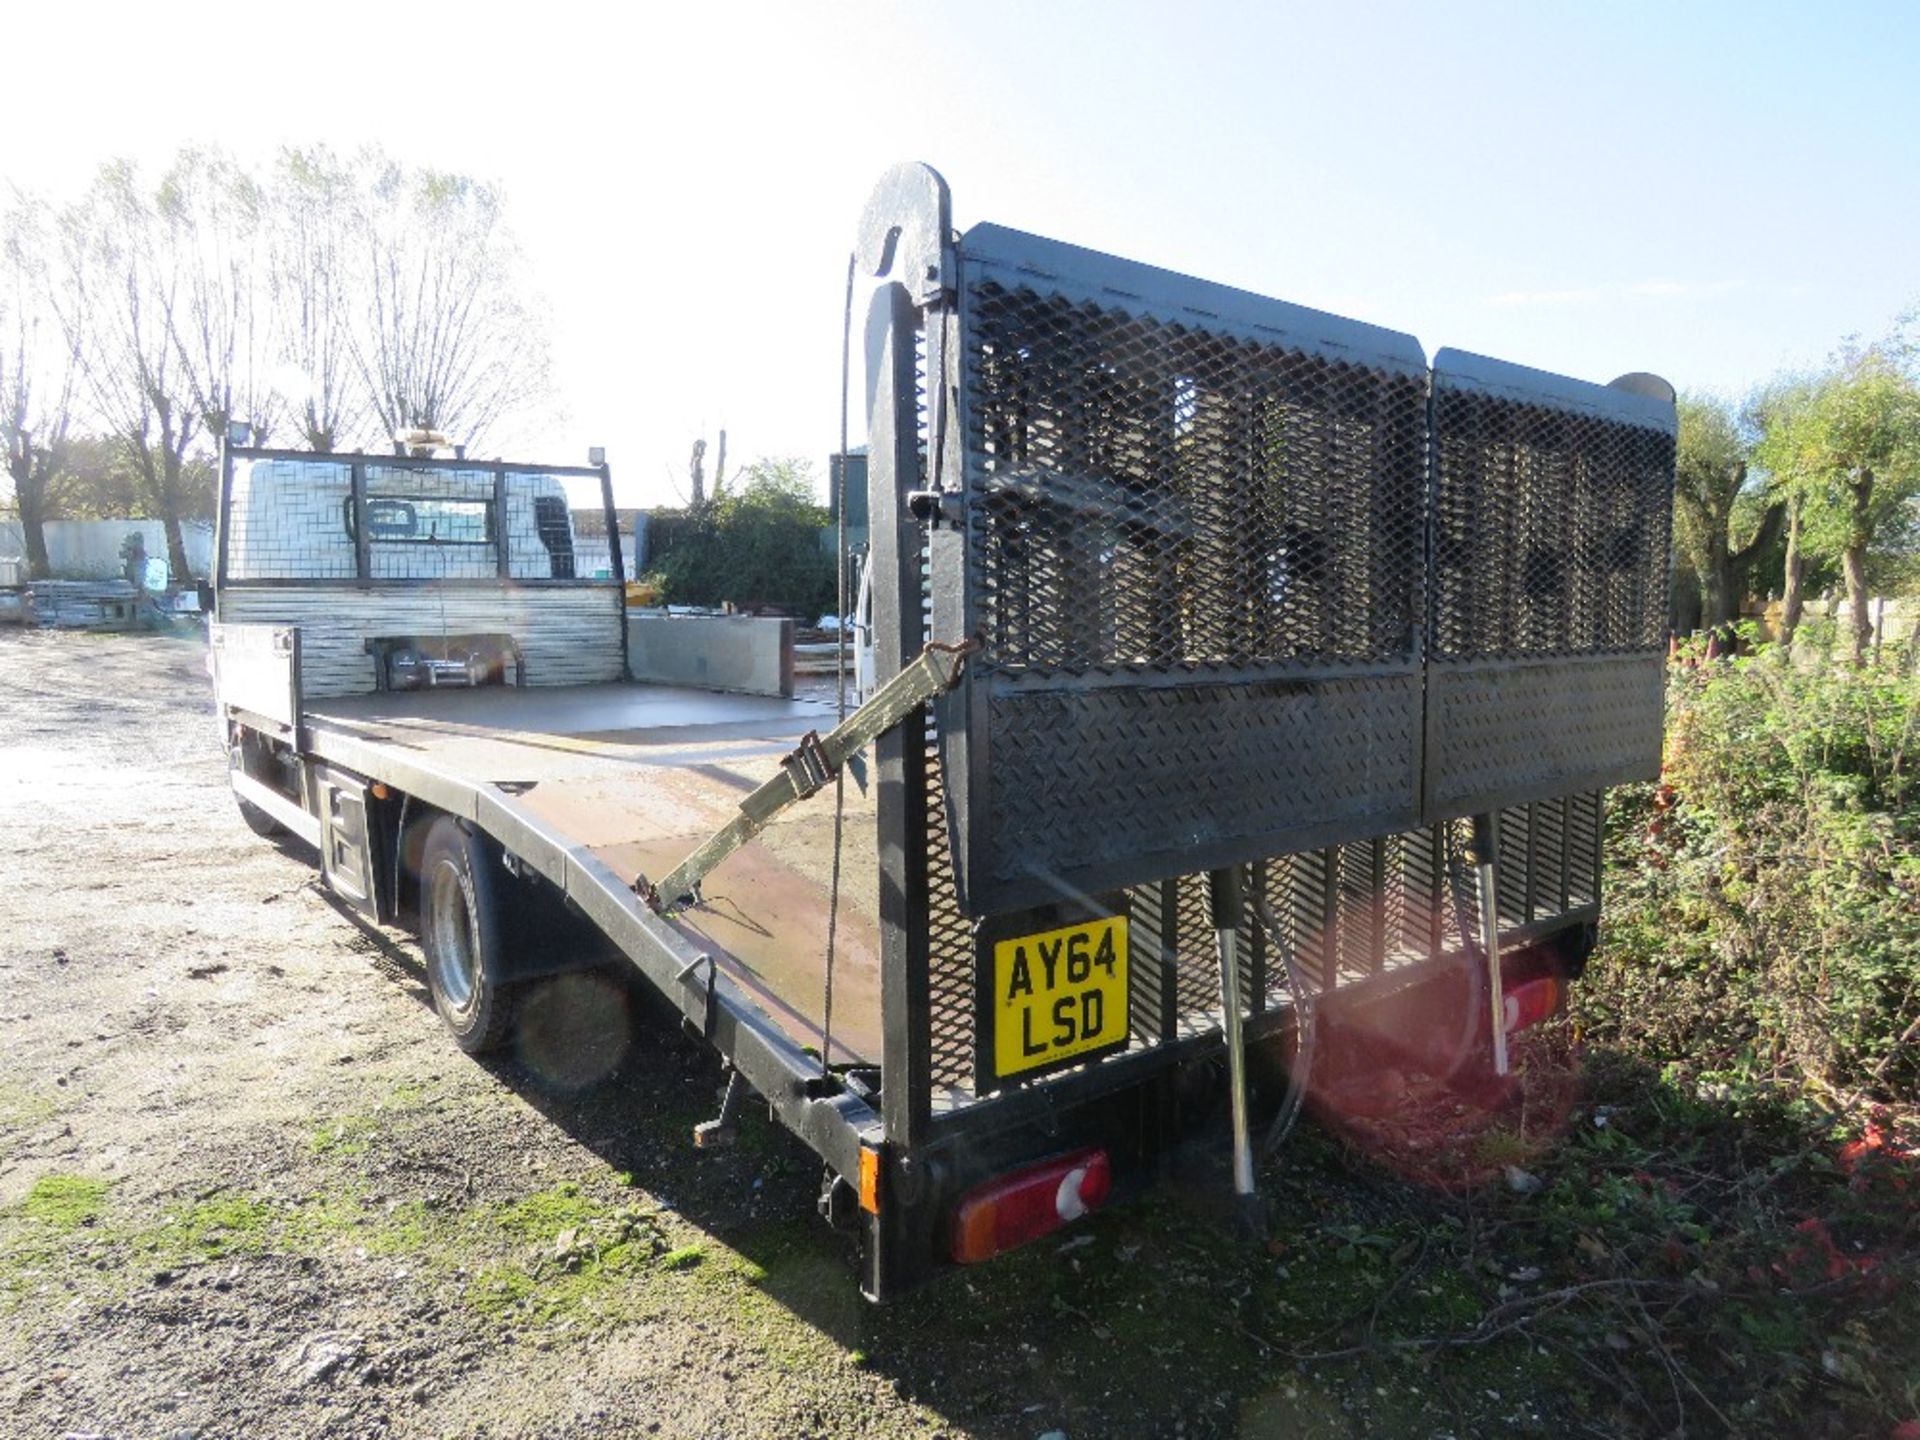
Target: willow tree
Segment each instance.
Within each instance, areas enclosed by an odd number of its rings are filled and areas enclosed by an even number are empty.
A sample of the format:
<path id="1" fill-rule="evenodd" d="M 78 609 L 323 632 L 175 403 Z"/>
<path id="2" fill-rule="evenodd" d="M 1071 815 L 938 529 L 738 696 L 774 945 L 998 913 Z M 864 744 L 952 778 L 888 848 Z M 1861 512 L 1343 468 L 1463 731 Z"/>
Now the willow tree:
<path id="1" fill-rule="evenodd" d="M 1701 624 L 1709 630 L 1726 626 L 1738 618 L 1743 578 L 1755 559 L 1776 543 L 1787 512 L 1785 499 L 1772 499 L 1763 507 L 1757 526 L 1744 545 L 1735 545 L 1732 533 L 1740 500 L 1753 491 L 1751 462 L 1757 437 L 1748 416 L 1720 397 L 1691 393 L 1680 396 L 1678 408 L 1679 432 L 1676 460 L 1675 541 L 1685 565 L 1697 576 L 1701 595 Z"/>
<path id="2" fill-rule="evenodd" d="M 497 188 L 466 176 L 400 164 L 371 155 L 360 161 L 356 242 L 360 250 L 353 296 L 353 351 L 367 406 L 389 437 L 420 429 L 444 434 L 456 443 L 475 445 L 504 415 L 538 406 L 549 392 L 546 326 L 531 291 L 522 255 L 506 222 L 503 196 Z"/>
<path id="3" fill-rule="evenodd" d="M 172 329 L 171 318 L 188 307 L 184 257 L 155 197 L 129 162 L 105 165 L 84 199 L 61 216 L 61 273 L 53 287 L 66 333 L 78 352 L 84 391 L 95 420 L 121 445 L 138 480 L 141 500 L 164 525 L 169 564 L 176 581 L 190 575 L 182 529 L 182 519 L 198 509 L 188 455 L 204 434 L 198 396 Z"/>
<path id="4" fill-rule="evenodd" d="M 183 385 L 210 444 L 217 444 L 236 422 L 244 425 L 263 444 L 274 427 L 281 402 L 275 388 L 276 314 L 267 285 L 269 193 L 254 173 L 221 151 L 184 149 L 161 178 L 152 197 L 151 220 L 172 272 L 169 288 L 157 293 L 175 349 Z"/>
<path id="5" fill-rule="evenodd" d="M 69 476 L 67 464 L 79 366 L 77 348 L 51 302 L 51 239 L 47 216 L 42 206 L 16 193 L 8 198 L 0 215 L 0 439 L 16 512 L 21 523 L 30 577 L 38 579 L 51 574 L 44 525 L 61 513 Z"/>
<path id="6" fill-rule="evenodd" d="M 368 409 L 355 363 L 352 324 L 360 250 L 358 238 L 360 213 L 354 169 L 323 147 L 282 150 L 266 183 L 269 193 L 266 283 L 275 323 L 279 389 L 303 444 L 316 451 L 331 451 L 357 438 Z"/>
<path id="7" fill-rule="evenodd" d="M 1799 502 L 1803 544 L 1839 559 L 1849 601 L 1851 648 L 1855 661 L 1863 660 L 1873 634 L 1868 591 L 1868 553 L 1884 526 L 1903 517 L 1920 491 L 1920 382 L 1914 374 L 1911 347 L 1898 335 L 1868 346 L 1845 345 L 1828 371 L 1814 379 L 1774 416 L 1763 445 L 1763 456 Z"/>

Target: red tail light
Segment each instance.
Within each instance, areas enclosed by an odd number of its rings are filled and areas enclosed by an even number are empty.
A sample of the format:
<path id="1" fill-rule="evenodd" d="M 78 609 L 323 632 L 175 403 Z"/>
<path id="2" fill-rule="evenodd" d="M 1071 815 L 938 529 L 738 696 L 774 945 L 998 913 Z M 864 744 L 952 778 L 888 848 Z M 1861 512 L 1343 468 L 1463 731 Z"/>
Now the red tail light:
<path id="1" fill-rule="evenodd" d="M 1559 1009 L 1562 996 L 1561 985 L 1555 977 L 1547 975 L 1519 984 L 1505 990 L 1504 1028 L 1508 1034 L 1518 1033 L 1550 1017 Z"/>
<path id="2" fill-rule="evenodd" d="M 961 1263 L 977 1263 L 1038 1238 L 1104 1204 L 1112 1188 L 1108 1156 L 1103 1150 L 1088 1149 L 1030 1166 L 976 1188 L 959 1203 L 953 1223 L 953 1257 Z"/>

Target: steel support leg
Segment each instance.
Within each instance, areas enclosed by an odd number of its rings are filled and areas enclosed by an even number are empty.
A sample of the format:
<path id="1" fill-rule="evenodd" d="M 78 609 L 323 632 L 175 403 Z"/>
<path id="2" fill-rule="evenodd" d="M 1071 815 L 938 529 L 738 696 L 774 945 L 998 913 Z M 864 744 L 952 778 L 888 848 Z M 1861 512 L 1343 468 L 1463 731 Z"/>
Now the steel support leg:
<path id="1" fill-rule="evenodd" d="M 1497 813 L 1473 816 L 1471 843 L 1476 874 L 1482 950 L 1486 967 L 1493 1068 L 1496 1076 L 1505 1077 L 1510 1073 L 1505 1021 L 1505 1008 L 1499 937 L 1497 866 L 1499 834 Z"/>
<path id="2" fill-rule="evenodd" d="M 1237 939 L 1244 908 L 1241 873 L 1237 867 L 1209 872 L 1210 907 L 1221 971 L 1221 994 L 1223 1009 L 1223 1035 L 1228 1056 L 1231 1109 L 1234 1190 L 1244 1203 L 1251 1203 L 1256 1192 L 1249 1121 L 1243 1020 L 1244 1012 L 1237 953 Z"/>
<path id="3" fill-rule="evenodd" d="M 730 1145 L 736 1134 L 739 1107 L 746 1090 L 746 1083 L 738 1070 L 730 1068 L 719 1115 L 716 1119 L 698 1124 L 694 1127 L 693 1136 L 696 1147 L 706 1149 Z"/>

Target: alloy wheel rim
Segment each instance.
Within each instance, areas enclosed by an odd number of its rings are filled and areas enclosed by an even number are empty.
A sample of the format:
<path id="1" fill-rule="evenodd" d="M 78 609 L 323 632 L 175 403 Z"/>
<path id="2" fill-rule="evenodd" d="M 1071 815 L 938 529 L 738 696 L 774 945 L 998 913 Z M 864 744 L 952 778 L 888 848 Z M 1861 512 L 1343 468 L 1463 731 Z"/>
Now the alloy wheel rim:
<path id="1" fill-rule="evenodd" d="M 432 923 L 435 937 L 434 966 L 438 988 L 452 1009 L 463 1014 L 471 1008 L 477 989 L 477 957 L 471 901 L 466 878 L 450 861 L 442 861 L 435 875 L 432 890 Z"/>

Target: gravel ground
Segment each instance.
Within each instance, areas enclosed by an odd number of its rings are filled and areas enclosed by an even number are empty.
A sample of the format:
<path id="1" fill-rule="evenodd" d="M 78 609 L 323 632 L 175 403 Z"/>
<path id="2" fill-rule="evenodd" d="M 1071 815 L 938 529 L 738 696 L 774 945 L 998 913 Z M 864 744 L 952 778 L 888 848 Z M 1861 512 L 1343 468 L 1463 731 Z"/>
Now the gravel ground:
<path id="1" fill-rule="evenodd" d="M 687 1128 L 716 1108 L 717 1062 L 619 988 L 578 979 L 548 988 L 519 1055 L 487 1065 L 460 1056 L 431 1012 L 412 940 L 358 926 L 326 897 L 301 846 L 256 840 L 233 810 L 198 639 L 0 631 L 0 1309 L 0 1433 L 10 1437 L 526 1436 L 1291 1435 L 1542 1433 L 1552 1422 L 1510 1398 L 1461 1421 L 1459 1395 L 1495 1394 L 1486 1377 L 1316 1380 L 1241 1319 L 1247 1277 L 1273 1266 L 1164 1196 L 878 1311 L 858 1298 L 850 1247 L 812 1215 L 819 1170 L 799 1144 L 751 1112 L 739 1146 L 715 1156 L 692 1149 Z M 1297 1281 L 1275 1314 L 1298 1313 L 1302 1343 L 1326 1328 Z M 1391 1182 L 1345 1177 L 1365 1201 Z M 1310 1216 L 1315 1195 L 1277 1199 Z"/>

